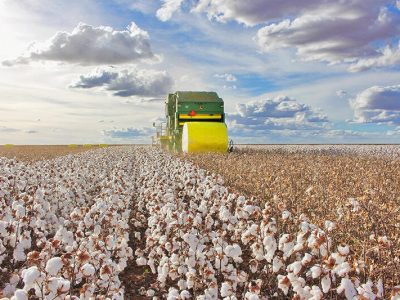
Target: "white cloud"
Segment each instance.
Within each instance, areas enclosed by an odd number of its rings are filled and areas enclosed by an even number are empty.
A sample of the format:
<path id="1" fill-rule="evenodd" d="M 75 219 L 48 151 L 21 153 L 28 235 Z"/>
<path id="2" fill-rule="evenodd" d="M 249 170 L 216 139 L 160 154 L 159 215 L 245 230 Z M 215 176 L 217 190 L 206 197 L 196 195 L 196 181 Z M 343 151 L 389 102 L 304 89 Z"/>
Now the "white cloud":
<path id="1" fill-rule="evenodd" d="M 157 10 L 156 14 L 159 19 L 164 22 L 169 20 L 176 11 L 180 9 L 181 5 L 184 0 L 163 0 L 164 3 L 161 8 Z"/>
<path id="2" fill-rule="evenodd" d="M 146 70 L 144 69 L 139 70 L 134 68 L 118 70 L 114 68 L 97 68 L 88 74 L 80 76 L 79 80 L 71 84 L 70 87 L 75 88 L 89 89 L 99 87 L 103 88 L 108 91 L 111 91 L 114 96 L 126 97 L 133 96 L 137 96 L 152 97 L 165 95 L 172 89 L 173 83 L 172 77 L 165 71 Z"/>
<path id="3" fill-rule="evenodd" d="M 334 1 L 321 8 L 296 16 L 293 20 L 287 19 L 265 26 L 258 31 L 257 40 L 262 50 L 266 52 L 282 48 L 297 48 L 297 54 L 303 59 L 309 61 L 313 60 L 334 63 L 353 61 L 367 57 L 376 56 L 377 52 L 372 43 L 393 37 L 400 33 L 400 29 L 398 25 L 399 17 L 391 13 L 380 5 L 383 1 L 357 0 L 349 4 L 343 2 L 339 3 Z"/>
<path id="4" fill-rule="evenodd" d="M 129 140 L 141 138 L 148 137 L 150 142 L 150 137 L 153 133 L 153 129 L 148 127 L 140 128 L 135 128 L 132 127 L 128 128 L 116 129 L 104 130 L 103 129 L 102 134 L 107 137 L 114 139 L 125 140 Z"/>
<path id="5" fill-rule="evenodd" d="M 345 90 L 338 90 L 337 92 L 336 90 L 336 95 L 341 98 L 345 98 L 349 95 L 348 94 Z"/>
<path id="6" fill-rule="evenodd" d="M 158 4 L 159 6 L 158 0 L 134 0 L 136 1 L 128 0 L 113 0 L 120 4 L 125 6 L 123 8 L 127 7 L 132 10 L 139 11 L 144 14 L 148 14 L 153 13 L 157 10 Z"/>
<path id="7" fill-rule="evenodd" d="M 358 123 L 377 123 L 400 124 L 400 85 L 396 85 L 394 86 L 374 86 L 367 89 L 358 94 L 356 98 L 351 101 L 351 105 L 354 110 L 354 121 Z"/>
<path id="8" fill-rule="evenodd" d="M 358 60 L 355 64 L 352 64 L 349 68 L 349 72 L 355 72 L 364 71 L 372 68 L 383 67 L 388 67 L 398 65 L 400 64 L 400 42 L 398 48 L 394 48 L 390 46 L 386 46 L 383 50 L 381 50 L 379 54 L 373 57 Z"/>
<path id="9" fill-rule="evenodd" d="M 214 77 L 218 78 L 223 79 L 228 82 L 233 82 L 237 81 L 237 79 L 233 74 L 225 73 L 223 74 L 215 74 Z"/>
<path id="10" fill-rule="evenodd" d="M 29 48 L 26 53 L 13 60 L 3 61 L 3 65 L 10 66 L 17 64 L 25 64 L 34 61 L 54 61 L 86 65 L 117 64 L 135 62 L 142 59 L 154 58 L 149 41 L 149 36 L 147 32 L 139 28 L 136 24 L 132 22 L 129 27 L 124 30 L 116 30 L 111 27 L 100 26 L 96 27 L 81 23 L 70 33 L 66 32 L 58 32 L 51 38 L 43 43 L 38 43 L 34 42 Z"/>
<path id="11" fill-rule="evenodd" d="M 297 100 L 282 96 L 279 96 L 272 99 L 268 99 L 261 101 L 250 102 L 245 104 L 238 104 L 236 108 L 236 112 L 232 114 L 228 114 L 227 119 L 229 126 L 235 132 L 253 132 L 257 131 L 266 132 L 272 130 L 319 130 L 325 127 L 328 120 L 326 116 L 320 112 L 313 109 L 309 106 L 298 102 Z"/>
<path id="12" fill-rule="evenodd" d="M 228 90 L 236 90 L 237 88 L 237 86 L 235 85 L 225 85 L 224 84 L 223 89 Z"/>

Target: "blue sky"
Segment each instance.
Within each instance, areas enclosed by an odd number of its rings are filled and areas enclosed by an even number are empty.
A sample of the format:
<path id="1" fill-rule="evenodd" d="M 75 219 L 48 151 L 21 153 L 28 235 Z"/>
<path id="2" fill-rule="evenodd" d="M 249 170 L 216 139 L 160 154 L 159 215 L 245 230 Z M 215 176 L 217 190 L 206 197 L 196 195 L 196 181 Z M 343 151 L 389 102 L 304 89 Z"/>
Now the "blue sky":
<path id="1" fill-rule="evenodd" d="M 0 144 L 149 143 L 152 122 L 163 117 L 163 99 L 168 92 L 179 90 L 215 90 L 225 100 L 229 133 L 236 142 L 263 143 L 400 143 L 400 2 L 385 0 L 331 0 L 283 0 L 279 2 L 271 0 L 238 1 L 218 0 L 112 0 L 106 1 L 0 0 L 0 38 L 3 45 L 0 50 Z"/>

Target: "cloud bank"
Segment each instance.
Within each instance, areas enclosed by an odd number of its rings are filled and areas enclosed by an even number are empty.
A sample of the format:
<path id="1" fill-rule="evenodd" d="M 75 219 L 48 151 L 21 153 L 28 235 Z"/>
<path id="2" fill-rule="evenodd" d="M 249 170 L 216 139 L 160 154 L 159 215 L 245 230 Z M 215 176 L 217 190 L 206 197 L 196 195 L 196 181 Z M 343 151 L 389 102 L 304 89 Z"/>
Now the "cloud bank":
<path id="1" fill-rule="evenodd" d="M 359 93 L 355 99 L 351 101 L 351 105 L 354 110 L 354 121 L 358 123 L 377 123 L 400 124 L 400 85 L 396 85 L 394 86 L 389 86 L 385 87 L 381 86 L 373 86 Z"/>
<path id="2" fill-rule="evenodd" d="M 114 68 L 97 68 L 90 73 L 85 75 L 81 75 L 79 79 L 70 85 L 71 88 L 91 89 L 92 88 L 102 88 L 107 91 L 111 91 L 114 96 L 125 97 L 136 96 L 151 97 L 162 96 L 169 92 L 173 86 L 173 78 L 165 71 L 159 71 L 142 69 L 140 70 L 134 68 L 128 69 L 117 70 Z"/>
<path id="3" fill-rule="evenodd" d="M 322 129 L 328 121 L 327 116 L 307 105 L 300 103 L 296 100 L 284 96 L 280 96 L 275 98 L 260 101 L 237 105 L 235 114 L 228 114 L 227 120 L 230 127 L 235 133 L 246 132 L 251 132 L 260 131 L 266 133 L 270 130 L 315 130 Z"/>
<path id="4" fill-rule="evenodd" d="M 56 61 L 60 62 L 87 65 L 117 64 L 130 63 L 143 59 L 149 59 L 154 57 L 149 41 L 149 36 L 147 32 L 141 29 L 133 22 L 124 30 L 116 30 L 111 27 L 103 26 L 96 27 L 81 23 L 70 33 L 66 32 L 58 32 L 51 38 L 43 43 L 33 43 L 29 48 L 26 53 L 13 60 L 3 61 L 3 65 L 8 66 L 12 66 L 18 64 L 26 64 L 33 61 Z"/>
<path id="5" fill-rule="evenodd" d="M 109 137 L 113 139 L 124 139 L 122 140 L 129 139 L 135 139 L 139 138 L 148 137 L 153 133 L 153 129 L 149 128 L 135 128 L 131 127 L 131 128 L 116 129 L 108 130 L 103 130 L 102 133 L 104 136 Z"/>
<path id="6" fill-rule="evenodd" d="M 378 58 L 382 55 L 376 48 L 375 44 L 400 34 L 399 16 L 392 13 L 382 5 L 384 1 L 368 0 L 355 0 L 350 3 L 342 1 L 331 1 L 326 6 L 316 7 L 308 12 L 298 15 L 292 19 L 285 19 L 263 27 L 257 33 L 257 41 L 263 52 L 268 52 L 282 48 L 295 48 L 299 57 L 307 61 L 322 61 L 330 63 L 351 62 L 366 58 Z"/>
<path id="7" fill-rule="evenodd" d="M 336 0 L 297 0 L 295 6 L 292 0 L 255 0 L 251 1 L 227 0 L 200 0 L 195 4 L 187 0 L 186 2 L 191 4 L 191 11 L 195 13 L 205 13 L 209 19 L 221 22 L 235 21 L 246 26 L 264 25 L 258 31 L 255 38 L 262 52 L 269 52 L 284 48 L 295 49 L 299 57 L 306 61 L 322 61 L 330 64 L 343 63 L 351 64 L 348 71 L 354 72 L 363 71 L 373 67 L 391 66 L 400 63 L 399 50 L 393 48 L 388 42 L 399 37 L 400 31 L 400 15 L 393 10 L 399 9 L 399 1 L 389 0 L 354 0 L 350 1 Z M 165 21 L 171 18 L 174 11 L 179 10 L 182 5 L 182 0 L 164 0 L 164 5 L 159 11 L 166 11 L 161 19 Z M 381 49 L 383 43 L 386 48 Z"/>

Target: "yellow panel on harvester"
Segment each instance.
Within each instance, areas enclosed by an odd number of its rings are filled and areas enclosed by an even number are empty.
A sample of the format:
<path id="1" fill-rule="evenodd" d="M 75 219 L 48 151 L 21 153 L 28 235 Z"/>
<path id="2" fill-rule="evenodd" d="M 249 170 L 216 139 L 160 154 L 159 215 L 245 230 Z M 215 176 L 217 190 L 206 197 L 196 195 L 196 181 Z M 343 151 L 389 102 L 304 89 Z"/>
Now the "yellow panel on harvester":
<path id="1" fill-rule="evenodd" d="M 225 123 L 209 122 L 188 122 L 183 125 L 182 140 L 182 151 L 186 153 L 207 152 L 227 152 L 228 148 L 228 137 L 227 128 Z"/>

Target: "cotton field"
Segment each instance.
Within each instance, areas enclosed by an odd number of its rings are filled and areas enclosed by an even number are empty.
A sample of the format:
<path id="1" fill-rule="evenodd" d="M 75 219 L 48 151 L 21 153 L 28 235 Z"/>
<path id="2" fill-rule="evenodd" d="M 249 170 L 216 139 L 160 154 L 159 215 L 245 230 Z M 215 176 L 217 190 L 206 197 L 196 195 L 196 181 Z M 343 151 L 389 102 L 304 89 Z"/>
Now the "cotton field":
<path id="1" fill-rule="evenodd" d="M 336 236 L 340 229 L 340 222 L 332 218 L 317 222 L 305 212 L 300 213 L 277 196 L 271 202 L 247 195 L 225 183 L 221 176 L 198 167 L 190 161 L 145 146 L 123 146 L 96 150 L 32 163 L 25 163 L 12 159 L 0 158 L 0 294 L 3 299 L 133 299 L 138 298 L 171 299 L 333 299 L 400 299 L 400 281 L 388 284 L 385 272 L 372 275 L 371 262 L 354 255 L 355 242 L 347 237 L 339 240 Z M 379 240 L 376 255 L 387 254 L 398 241 L 377 231 L 378 235 L 370 238 Z M 150 280 L 132 293 L 128 273 L 133 271 L 151 274 Z M 363 203 L 354 198 L 348 209 L 361 209 Z M 392 269 L 400 263 L 397 253 L 392 251 Z"/>

